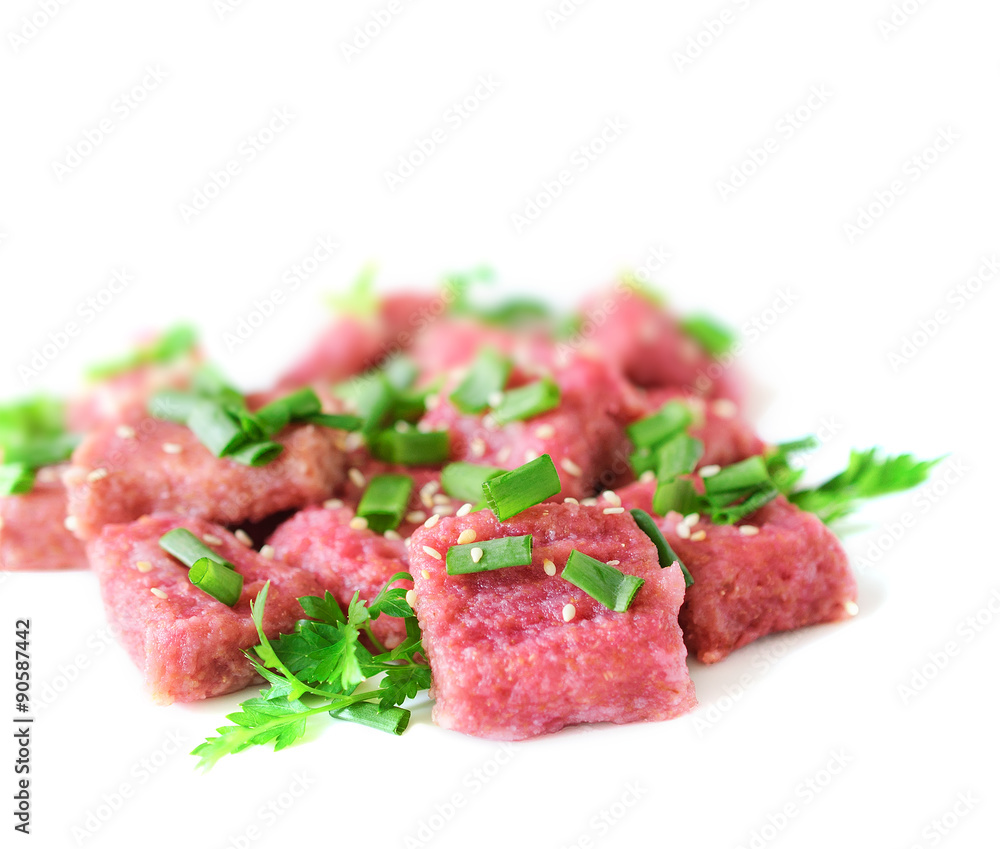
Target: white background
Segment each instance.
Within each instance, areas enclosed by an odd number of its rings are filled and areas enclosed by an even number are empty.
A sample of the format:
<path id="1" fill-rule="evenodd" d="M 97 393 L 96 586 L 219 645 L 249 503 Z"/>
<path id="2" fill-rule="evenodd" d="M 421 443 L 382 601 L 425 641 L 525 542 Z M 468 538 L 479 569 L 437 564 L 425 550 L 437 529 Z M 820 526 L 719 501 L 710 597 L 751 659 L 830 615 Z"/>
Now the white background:
<path id="1" fill-rule="evenodd" d="M 345 288 L 367 262 L 377 263 L 382 287 L 433 286 L 445 272 L 491 264 L 505 292 L 533 292 L 566 304 L 665 251 L 671 258 L 651 274 L 680 310 L 707 309 L 748 332 L 741 366 L 754 377 L 753 407 L 766 438 L 790 438 L 825 427 L 829 439 L 814 459 L 815 477 L 835 470 L 853 445 L 952 457 L 921 496 L 904 495 L 863 512 L 846 543 L 859 574 L 861 615 L 852 623 L 759 642 L 713 668 L 691 664 L 701 707 L 674 723 L 569 731 L 509 749 L 435 728 L 424 707 L 400 740 L 348 725 L 316 727 L 313 741 L 284 752 L 248 751 L 199 776 L 188 752 L 240 699 L 164 708 L 149 704 L 137 673 L 106 633 L 96 585 L 89 574 L 0 575 L 0 624 L 12 644 L 15 617 L 31 616 L 38 716 L 33 749 L 33 833 L 26 846 L 134 846 L 138 840 L 217 847 L 367 840 L 367 845 L 583 847 L 589 845 L 983 847 L 998 834 L 996 679 L 1000 602 L 996 549 L 983 533 L 995 523 L 996 280 L 966 284 L 998 245 L 998 5 L 982 0 L 896 4 L 885 2 L 800 3 L 778 0 L 662 4 L 590 0 L 556 21 L 545 3 L 402 2 L 389 23 L 349 59 L 344 48 L 386 3 L 180 3 L 70 2 L 49 15 L 42 0 L 9 0 L 0 12 L 0 353 L 2 396 L 71 390 L 85 364 L 122 351 L 138 331 L 190 318 L 223 368 L 247 388 L 266 385 L 327 319 L 322 297 Z M 225 341 L 324 235 L 340 246 L 244 343 Z M 438 129 L 445 137 L 412 175 L 390 189 L 386 176 Z M 564 168 L 573 179 L 526 228 L 514 221 Z M 183 211 L 231 159 L 241 170 L 199 215 Z M 251 162 L 243 152 L 279 109 L 288 124 Z M 583 171 L 579 154 L 611 120 L 624 129 Z M 5 745 L 2 798 L 14 793 L 13 752 Z M 900 188 L 870 227 L 858 214 Z M 118 294 L 101 293 L 119 268 L 133 281 Z M 476 109 L 459 121 L 452 105 L 477 92 Z M 783 293 L 793 304 L 780 318 L 767 310 Z M 86 143 L 104 123 L 110 130 L 88 154 Z M 755 172 L 730 192 L 734 168 Z"/>

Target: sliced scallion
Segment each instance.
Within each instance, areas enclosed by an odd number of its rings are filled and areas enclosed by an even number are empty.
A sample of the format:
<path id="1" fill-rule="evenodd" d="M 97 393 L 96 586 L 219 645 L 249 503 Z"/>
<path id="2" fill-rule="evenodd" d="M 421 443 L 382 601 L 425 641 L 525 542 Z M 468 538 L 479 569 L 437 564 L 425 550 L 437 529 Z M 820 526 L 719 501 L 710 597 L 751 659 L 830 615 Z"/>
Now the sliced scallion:
<path id="1" fill-rule="evenodd" d="M 190 582 L 220 602 L 231 607 L 238 603 L 242 592 L 243 584 L 243 576 L 234 570 L 216 560 L 209 557 L 202 557 L 195 561 L 191 566 L 188 574 Z"/>
<path id="2" fill-rule="evenodd" d="M 704 446 L 701 441 L 690 436 L 686 433 L 679 433 L 661 445 L 657 450 L 657 481 L 670 481 L 678 476 L 692 472 L 704 452 Z"/>
<path id="3" fill-rule="evenodd" d="M 690 587 L 694 582 L 693 578 L 685 565 L 671 547 L 651 516 L 643 510 L 636 508 L 629 511 L 639 528 L 650 538 L 657 550 L 660 568 L 669 568 L 675 561 L 682 571 L 685 582 L 685 587 Z"/>
<path id="4" fill-rule="evenodd" d="M 735 333 L 712 316 L 705 314 L 697 314 L 681 319 L 681 327 L 688 335 L 692 337 L 713 357 L 718 357 L 727 352 L 735 343 L 737 338 Z"/>
<path id="5" fill-rule="evenodd" d="M 687 405 L 679 401 L 669 401 L 658 411 L 652 415 L 639 420 L 626 427 L 626 431 L 634 446 L 638 449 L 655 446 L 687 428 L 691 423 L 693 418 L 691 411 Z"/>
<path id="6" fill-rule="evenodd" d="M 756 455 L 722 468 L 715 474 L 704 478 L 705 489 L 706 493 L 710 498 L 724 494 L 743 492 L 771 482 L 763 457 Z"/>
<path id="7" fill-rule="evenodd" d="M 357 515 L 366 519 L 369 528 L 378 533 L 383 533 L 388 530 L 395 530 L 399 525 L 406 510 L 414 480 L 408 475 L 385 474 L 372 477 L 358 505 Z"/>
<path id="8" fill-rule="evenodd" d="M 625 612 L 631 604 L 636 594 L 645 581 L 635 576 L 626 574 L 616 568 L 574 549 L 571 553 L 562 572 L 562 577 L 605 606 L 616 612 Z"/>
<path id="9" fill-rule="evenodd" d="M 285 450 L 281 444 L 266 440 L 248 443 L 226 456 L 231 459 L 245 465 L 257 467 L 266 465 L 278 457 Z"/>
<path id="10" fill-rule="evenodd" d="M 490 397 L 498 392 L 502 392 L 507 382 L 512 366 L 511 361 L 494 349 L 486 347 L 480 350 L 467 375 L 449 397 L 454 406 L 464 413 L 471 414 L 481 412 L 488 406 Z"/>
<path id="11" fill-rule="evenodd" d="M 557 407 L 560 401 L 560 391 L 558 386 L 551 378 L 547 377 L 538 381 L 504 392 L 501 402 L 493 409 L 493 416 L 501 426 L 518 420 L 526 420 Z"/>
<path id="12" fill-rule="evenodd" d="M 162 535 L 159 541 L 159 547 L 189 567 L 201 558 L 209 558 L 230 569 L 235 569 L 234 565 L 210 548 L 193 533 L 185 528 L 178 527 Z"/>
<path id="13" fill-rule="evenodd" d="M 446 556 L 446 570 L 448 575 L 457 575 L 468 574 L 530 564 L 532 557 L 532 535 L 504 537 L 465 544 L 449 546 Z"/>
<path id="14" fill-rule="evenodd" d="M 657 484 L 652 503 L 653 511 L 662 516 L 671 511 L 675 511 L 684 515 L 694 512 L 700 512 L 703 508 L 703 498 L 697 494 L 691 481 L 681 478 Z"/>
<path id="15" fill-rule="evenodd" d="M 444 492 L 454 498 L 475 504 L 483 499 L 483 483 L 505 473 L 505 469 L 489 466 L 460 461 L 446 465 L 441 471 L 441 485 Z"/>
<path id="16" fill-rule="evenodd" d="M 2 463 L 0 467 L 0 496 L 5 496 L 26 494 L 32 490 L 35 478 L 35 470 L 23 463 Z"/>
<path id="17" fill-rule="evenodd" d="M 375 456 L 386 461 L 408 466 L 429 465 L 437 465 L 448 460 L 450 451 L 449 436 L 448 431 L 435 431 L 425 432 L 414 430 L 403 432 L 394 429 L 380 432 L 374 439 L 370 447 Z"/>
<path id="18" fill-rule="evenodd" d="M 539 457 L 515 469 L 485 481 L 482 486 L 488 505 L 499 521 L 504 521 L 530 507 L 540 503 L 558 493 L 562 489 L 557 470 L 549 454 L 544 454 Z"/>

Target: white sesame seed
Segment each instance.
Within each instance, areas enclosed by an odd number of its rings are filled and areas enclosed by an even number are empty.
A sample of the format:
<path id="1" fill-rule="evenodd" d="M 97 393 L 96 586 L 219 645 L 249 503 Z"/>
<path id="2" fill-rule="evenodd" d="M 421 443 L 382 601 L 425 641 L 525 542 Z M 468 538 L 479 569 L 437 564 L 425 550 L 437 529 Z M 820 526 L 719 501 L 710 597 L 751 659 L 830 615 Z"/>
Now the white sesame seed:
<path id="1" fill-rule="evenodd" d="M 460 507 L 457 511 L 455 515 L 459 517 L 463 517 L 467 515 L 471 512 L 473 505 L 467 502 Z"/>
<path id="2" fill-rule="evenodd" d="M 434 426 L 431 422 L 425 421 L 420 421 L 417 426 L 417 431 L 424 433 L 430 432 L 434 430 Z"/>
<path id="3" fill-rule="evenodd" d="M 476 531 L 471 528 L 465 528 L 460 534 L 457 540 L 457 544 L 461 545 L 470 543 L 476 540 L 477 536 Z"/>
<path id="4" fill-rule="evenodd" d="M 682 522 L 677 524 L 677 525 L 675 530 L 678 536 L 683 539 L 689 539 L 691 535 L 690 527 Z"/>
<path id="5" fill-rule="evenodd" d="M 125 424 L 121 424 L 116 427 L 115 432 L 118 437 L 124 439 L 130 439 L 135 438 L 136 432 L 134 428 Z"/>
<path id="6" fill-rule="evenodd" d="M 440 396 L 432 393 L 426 396 L 425 401 L 425 406 L 427 410 L 433 410 L 439 405 L 440 401 Z"/>
<path id="7" fill-rule="evenodd" d="M 497 455 L 497 462 L 504 465 L 510 458 L 512 451 L 511 445 L 504 445 L 499 451 Z"/>
<path id="8" fill-rule="evenodd" d="M 474 547 L 470 552 L 470 557 L 474 563 L 479 563 L 484 554 L 484 550 L 478 547 Z"/>
<path id="9" fill-rule="evenodd" d="M 718 474 L 721 469 L 720 465 L 706 465 L 699 470 L 699 473 L 703 479 Z"/>
<path id="10" fill-rule="evenodd" d="M 492 407 L 496 408 L 502 404 L 504 397 L 504 393 L 501 391 L 493 391 L 487 397 L 487 403 Z"/>
<path id="11" fill-rule="evenodd" d="M 546 558 L 543 562 L 543 568 L 546 575 L 550 576 L 554 576 L 556 573 L 556 566 L 554 562 L 550 559 Z"/>
<path id="12" fill-rule="evenodd" d="M 426 569 L 422 569 L 424 570 L 421 570 L 421 575 L 424 579 L 428 579 L 430 578 L 430 574 Z"/>
<path id="13" fill-rule="evenodd" d="M 616 566 L 620 565 L 620 560 L 614 559 L 616 560 L 609 560 L 606 565 L 612 566 Z"/>
<path id="14" fill-rule="evenodd" d="M 451 499 L 448 495 L 441 493 L 433 495 L 433 503 L 438 505 L 447 504 L 451 504 Z"/>
<path id="15" fill-rule="evenodd" d="M 362 435 L 356 432 L 351 432 L 346 435 L 344 442 L 345 450 L 350 451 L 356 450 L 362 446 L 364 439 Z"/>
<path id="16" fill-rule="evenodd" d="M 398 541 L 403 540 L 401 536 L 396 530 L 390 529 L 383 533 L 384 538 L 393 541 Z"/>
<path id="17" fill-rule="evenodd" d="M 222 539 L 212 534 L 204 534 L 202 538 L 206 544 L 215 545 L 222 545 Z"/>
<path id="18" fill-rule="evenodd" d="M 712 402 L 712 409 L 713 413 L 721 418 L 730 419 L 734 417 L 738 411 L 738 407 L 732 400 L 725 398 L 721 398 Z"/>
<path id="19" fill-rule="evenodd" d="M 411 511 L 406 514 L 406 521 L 415 524 L 424 522 L 427 518 L 427 514 L 423 511 L 419 510 Z"/>
<path id="20" fill-rule="evenodd" d="M 624 512 L 624 507 L 609 507 L 603 509 L 603 513 L 607 515 L 620 514 Z"/>
<path id="21" fill-rule="evenodd" d="M 484 456 L 486 451 L 486 443 L 482 438 L 478 437 L 471 441 L 470 446 L 470 454 L 476 458 L 480 458 Z"/>
<path id="22" fill-rule="evenodd" d="M 759 527 L 752 525 L 743 525 L 739 527 L 739 531 L 742 535 L 749 536 L 757 535 L 759 532 Z"/>
<path id="23" fill-rule="evenodd" d="M 70 515 L 65 518 L 64 522 L 64 526 L 68 531 L 73 532 L 77 531 L 78 525 L 78 519 L 74 516 Z"/>
<path id="24" fill-rule="evenodd" d="M 353 467 L 348 470 L 348 477 L 358 488 L 366 486 L 366 479 L 363 473 L 358 469 Z"/>
<path id="25" fill-rule="evenodd" d="M 36 473 L 36 480 L 41 483 L 54 483 L 60 478 L 55 468 L 48 466 L 40 468 Z"/>
<path id="26" fill-rule="evenodd" d="M 413 589 L 411 589 L 406 592 L 405 597 L 405 601 L 411 608 L 415 608 L 417 600 L 417 592 Z"/>
<path id="27" fill-rule="evenodd" d="M 602 494 L 603 499 L 613 506 L 621 506 L 621 499 L 618 494 L 610 490 L 605 490 Z"/>
<path id="28" fill-rule="evenodd" d="M 690 527 L 692 527 L 698 523 L 700 519 L 700 514 L 696 513 L 691 513 L 684 516 L 683 522 Z"/>
<path id="29" fill-rule="evenodd" d="M 546 423 L 536 427 L 534 431 L 535 438 L 543 439 L 549 439 L 556 435 L 555 427 L 550 423 Z"/>
<path id="30" fill-rule="evenodd" d="M 252 546 L 252 540 L 248 534 L 242 529 L 237 529 L 234 533 L 235 538 L 241 543 L 246 546 Z"/>
<path id="31" fill-rule="evenodd" d="M 859 610 L 859 606 L 855 602 L 851 601 L 847 601 L 844 606 L 845 608 L 845 612 L 850 616 L 854 616 L 858 614 Z"/>
<path id="32" fill-rule="evenodd" d="M 147 573 L 152 570 L 152 562 L 145 560 L 141 560 L 136 562 L 135 567 L 139 572 L 143 573 Z"/>
<path id="33" fill-rule="evenodd" d="M 656 480 L 656 473 L 652 470 L 647 470 L 641 474 L 639 478 L 639 482 L 644 483 L 648 483 Z"/>
<path id="34" fill-rule="evenodd" d="M 426 546 L 421 547 L 425 554 L 434 558 L 434 559 L 441 560 L 442 556 L 440 552 L 432 547 L 424 545 Z"/>
<path id="35" fill-rule="evenodd" d="M 433 508 L 434 514 L 441 516 L 451 516 L 455 512 L 455 508 L 449 504 L 447 505 L 438 505 Z"/>
<path id="36" fill-rule="evenodd" d="M 183 451 L 183 447 L 176 443 L 172 443 L 168 442 L 161 445 L 162 449 L 164 453 L 177 455 Z"/>
<path id="37" fill-rule="evenodd" d="M 356 516 L 348 522 L 348 527 L 354 530 L 364 530 L 368 528 L 368 521 L 366 517 Z"/>
<path id="38" fill-rule="evenodd" d="M 158 587 L 149 588 L 151 593 L 158 598 L 163 599 L 167 599 L 168 597 L 167 593 Z"/>
<path id="39" fill-rule="evenodd" d="M 494 431 L 498 430 L 500 426 L 495 416 L 491 413 L 487 413 L 482 420 L 483 425 L 487 430 Z"/>
<path id="40" fill-rule="evenodd" d="M 705 539 L 707 535 L 706 531 L 703 528 L 692 533 L 690 537 L 691 541 L 700 541 Z"/>
<path id="41" fill-rule="evenodd" d="M 440 518 L 440 515 L 434 514 L 427 518 L 423 526 L 426 528 L 432 528 L 437 525 Z"/>
<path id="42" fill-rule="evenodd" d="M 536 459 L 540 456 L 536 451 L 529 449 L 525 451 L 524 458 L 524 463 L 530 462 Z"/>
<path id="43" fill-rule="evenodd" d="M 562 608 L 562 617 L 565 622 L 569 622 L 574 619 L 576 613 L 576 609 L 574 605 L 569 603 Z"/>
<path id="44" fill-rule="evenodd" d="M 266 544 L 261 547 L 259 554 L 265 559 L 269 560 L 273 560 L 275 556 L 275 551 L 274 547 L 268 544 Z"/>
<path id="45" fill-rule="evenodd" d="M 565 497 L 563 503 L 566 504 L 570 504 L 579 505 L 578 499 L 571 497 Z"/>
<path id="46" fill-rule="evenodd" d="M 579 465 L 575 463 L 571 458 L 563 457 L 560 463 L 561 467 L 569 474 L 575 477 L 579 477 L 582 476 L 583 472 Z"/>
<path id="47" fill-rule="evenodd" d="M 344 504 L 343 500 L 336 498 L 332 498 L 323 502 L 323 507 L 329 510 L 333 510 L 343 508 Z"/>

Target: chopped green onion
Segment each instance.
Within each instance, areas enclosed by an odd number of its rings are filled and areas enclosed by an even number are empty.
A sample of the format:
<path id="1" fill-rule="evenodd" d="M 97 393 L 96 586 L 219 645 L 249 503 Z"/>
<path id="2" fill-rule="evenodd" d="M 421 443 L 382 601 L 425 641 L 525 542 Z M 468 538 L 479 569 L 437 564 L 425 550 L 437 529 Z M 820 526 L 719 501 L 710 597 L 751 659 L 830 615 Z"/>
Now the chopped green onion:
<path id="1" fill-rule="evenodd" d="M 441 471 L 441 485 L 444 492 L 453 498 L 475 504 L 481 501 L 483 497 L 483 483 L 505 473 L 505 469 L 489 466 L 460 461 L 446 465 Z"/>
<path id="2" fill-rule="evenodd" d="M 35 396 L 0 406 L 0 448 L 9 448 L 41 438 L 55 437 L 65 433 L 65 414 L 63 402 L 43 396 Z"/>
<path id="3" fill-rule="evenodd" d="M 673 550 L 651 516 L 641 509 L 636 508 L 629 510 L 639 528 L 650 538 L 657 550 L 660 568 L 668 568 L 676 562 L 682 571 L 685 582 L 685 587 L 690 587 L 694 582 L 693 578 L 685 565 Z"/>
<path id="4" fill-rule="evenodd" d="M 329 414 L 320 413 L 312 415 L 301 417 L 302 422 L 340 430 L 351 431 L 357 431 L 363 426 L 363 420 L 359 417 L 354 415 L 344 414 Z"/>
<path id="5" fill-rule="evenodd" d="M 652 506 L 655 513 L 662 516 L 671 511 L 675 511 L 684 515 L 694 512 L 701 512 L 703 508 L 703 498 L 699 496 L 690 480 L 684 479 L 675 479 L 657 485 L 653 498 Z"/>
<path id="6" fill-rule="evenodd" d="M 192 564 L 189 571 L 189 579 L 191 583 L 222 603 L 232 607 L 239 602 L 243 586 L 243 576 L 217 560 L 209 557 L 202 557 Z"/>
<path id="7" fill-rule="evenodd" d="M 184 424 L 194 408 L 198 398 L 194 393 L 171 390 L 163 390 L 153 395 L 147 403 L 147 408 L 150 415 L 158 419 Z"/>
<path id="8" fill-rule="evenodd" d="M 256 467 L 267 465 L 275 459 L 283 452 L 284 448 L 281 444 L 266 440 L 248 443 L 226 456 L 228 458 L 245 465 Z"/>
<path id="9" fill-rule="evenodd" d="M 711 498 L 719 495 L 742 492 L 766 484 L 770 484 L 770 480 L 764 460 L 761 456 L 756 455 L 725 467 L 713 475 L 703 478 L 706 494 Z"/>
<path id="10" fill-rule="evenodd" d="M 69 458 L 80 440 L 80 436 L 75 434 L 60 434 L 62 435 L 35 438 L 0 450 L 0 458 L 7 463 L 19 463 L 33 469 L 62 462 Z"/>
<path id="11" fill-rule="evenodd" d="M 219 457 L 231 454 L 247 442 L 247 435 L 240 423 L 220 403 L 208 399 L 196 398 L 186 419 L 186 425 L 213 454 Z"/>
<path id="12" fill-rule="evenodd" d="M 616 568 L 574 549 L 571 553 L 562 572 L 562 577 L 605 606 L 616 612 L 625 612 L 631 604 L 636 594 L 645 581 L 635 576 L 626 574 Z"/>
<path id="13" fill-rule="evenodd" d="M 382 372 L 391 386 L 398 391 L 402 392 L 411 388 L 419 375 L 419 368 L 413 360 L 403 355 L 396 355 L 387 360 L 381 367 Z"/>
<path id="14" fill-rule="evenodd" d="M 558 406 L 560 401 L 560 391 L 558 386 L 549 376 L 540 380 L 505 392 L 501 401 L 494 409 L 493 416 L 499 424 L 504 425 L 513 421 L 529 419 Z"/>
<path id="15" fill-rule="evenodd" d="M 512 366 L 510 359 L 489 347 L 480 350 L 467 375 L 449 397 L 452 404 L 462 412 L 468 414 L 482 412 L 489 404 L 489 400 L 495 393 L 502 392 L 508 380 Z"/>
<path id="16" fill-rule="evenodd" d="M 400 523 L 405 512 L 413 485 L 413 479 L 407 475 L 385 474 L 372 477 L 358 505 L 357 515 L 366 519 L 370 529 L 378 533 L 396 529 Z"/>
<path id="17" fill-rule="evenodd" d="M 449 457 L 450 452 L 449 435 L 447 431 L 436 431 L 424 432 L 415 430 L 402 432 L 393 429 L 380 432 L 370 446 L 375 456 L 386 461 L 408 466 L 427 465 L 437 465 L 446 461 Z"/>
<path id="18" fill-rule="evenodd" d="M 234 565 L 210 548 L 194 534 L 185 528 L 178 527 L 162 535 L 158 546 L 190 568 L 198 560 L 204 558 L 211 559 L 230 569 L 235 569 Z"/>
<path id="19" fill-rule="evenodd" d="M 515 469 L 485 481 L 482 485 L 488 505 L 500 522 L 504 521 L 532 506 L 540 503 L 561 491 L 561 485 L 557 471 L 550 455 L 544 454 L 539 457 Z"/>
<path id="20" fill-rule="evenodd" d="M 731 349 L 737 340 L 736 334 L 712 316 L 705 314 L 699 314 L 686 317 L 680 321 L 682 330 L 694 339 L 713 357 L 719 357 Z"/>
<path id="21" fill-rule="evenodd" d="M 690 425 L 693 419 L 691 411 L 687 405 L 679 401 L 668 401 L 659 411 L 652 415 L 639 420 L 626 427 L 626 431 L 634 446 L 638 449 L 654 446 L 681 432 Z"/>
<path id="22" fill-rule="evenodd" d="M 685 433 L 680 433 L 663 443 L 657 450 L 657 481 L 668 482 L 680 475 L 691 473 L 704 453 L 704 446 L 701 441 L 692 437 Z"/>
<path id="23" fill-rule="evenodd" d="M 713 506 L 712 521 L 717 524 L 733 524 L 737 521 L 755 512 L 780 494 L 778 489 L 772 485 L 764 485 L 753 491 L 740 503 L 720 508 Z"/>
<path id="24" fill-rule="evenodd" d="M 321 413 L 322 406 L 320 400 L 312 388 L 304 388 L 277 399 L 263 406 L 253 414 L 268 435 L 272 435 L 278 432 L 291 422 L 301 420 Z"/>
<path id="25" fill-rule="evenodd" d="M 446 570 L 449 575 L 469 574 L 522 565 L 530 565 L 532 558 L 532 535 L 504 537 L 465 544 L 449 546 L 446 556 Z"/>
<path id="26" fill-rule="evenodd" d="M 168 363 L 190 352 L 197 343 L 197 332 L 190 326 L 181 325 L 167 330 L 151 343 L 138 348 L 133 352 L 117 359 L 89 367 L 86 372 L 87 379 L 93 381 L 104 380 L 146 365 Z"/>
<path id="27" fill-rule="evenodd" d="M 23 463 L 2 463 L 0 467 L 0 496 L 19 495 L 29 493 L 33 488 L 35 477 L 35 470 Z"/>
<path id="28" fill-rule="evenodd" d="M 376 268 L 375 264 L 367 264 L 344 293 L 332 293 L 326 297 L 330 307 L 343 315 L 361 319 L 369 319 L 378 314 L 380 300 L 374 286 Z"/>
<path id="29" fill-rule="evenodd" d="M 397 735 L 401 735 L 407 727 L 411 714 L 409 710 L 397 707 L 380 708 L 376 703 L 363 701 L 354 703 L 342 708 L 329 711 L 331 716 L 353 722 Z"/>

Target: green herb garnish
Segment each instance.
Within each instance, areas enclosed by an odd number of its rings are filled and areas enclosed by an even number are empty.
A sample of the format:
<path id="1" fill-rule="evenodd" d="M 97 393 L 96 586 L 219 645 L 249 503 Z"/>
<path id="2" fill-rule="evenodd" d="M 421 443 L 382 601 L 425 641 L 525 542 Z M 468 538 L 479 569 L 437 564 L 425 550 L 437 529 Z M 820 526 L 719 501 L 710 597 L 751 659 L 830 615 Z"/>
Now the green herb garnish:
<path id="1" fill-rule="evenodd" d="M 532 558 L 532 534 L 520 536 L 502 537 L 465 544 L 450 546 L 446 554 L 446 572 L 450 575 L 463 575 L 522 565 L 530 565 Z"/>
<path id="2" fill-rule="evenodd" d="M 498 404 L 494 405 L 493 416 L 498 424 L 504 425 L 514 421 L 529 419 L 555 408 L 559 405 L 561 396 L 559 387 L 550 377 L 545 378 L 502 393 L 502 397 Z"/>
<path id="3" fill-rule="evenodd" d="M 650 538 L 657 550 L 660 568 L 668 568 L 676 562 L 682 571 L 685 582 L 685 587 L 690 587 L 694 582 L 693 578 L 683 562 L 669 544 L 660 530 L 650 515 L 641 509 L 635 508 L 629 511 L 639 528 Z"/>
<path id="4" fill-rule="evenodd" d="M 545 454 L 515 469 L 487 480 L 482 484 L 488 505 L 500 522 L 504 521 L 532 506 L 540 503 L 561 491 L 561 484 L 557 471 L 550 455 Z"/>
<path id="5" fill-rule="evenodd" d="M 446 465 L 441 471 L 441 485 L 444 492 L 453 498 L 474 504 L 479 503 L 483 498 L 483 484 L 487 481 L 505 473 L 504 469 L 490 466 L 458 461 Z"/>
<path id="6" fill-rule="evenodd" d="M 697 314 L 681 319 L 680 324 L 683 331 L 698 342 L 703 349 L 710 355 L 717 358 L 728 352 L 737 341 L 737 335 L 730 329 L 708 314 Z"/>
<path id="7" fill-rule="evenodd" d="M 167 364 L 191 353 L 197 345 L 197 333 L 190 325 L 179 325 L 166 331 L 153 341 L 139 347 L 131 353 L 117 359 L 91 366 L 86 372 L 87 379 L 94 381 L 108 379 L 147 365 Z"/>
<path id="8" fill-rule="evenodd" d="M 238 602 L 242 592 L 243 578 L 235 569 L 234 565 L 210 548 L 194 534 L 185 528 L 178 527 L 162 535 L 158 542 L 161 548 L 189 568 L 188 575 L 190 582 L 217 600 L 231 607 Z"/>
<path id="9" fill-rule="evenodd" d="M 406 475 L 390 474 L 372 476 L 358 505 L 357 516 L 365 518 L 370 529 L 378 533 L 383 533 L 388 530 L 395 530 L 399 525 L 406 510 L 414 482 L 412 478 Z"/>
<path id="10" fill-rule="evenodd" d="M 511 360 L 492 348 L 487 347 L 480 350 L 465 377 L 454 391 L 449 395 L 449 399 L 455 407 L 465 414 L 473 414 L 483 411 L 490 403 L 490 399 L 495 395 L 502 392 L 508 380 L 512 367 Z"/>
<path id="11" fill-rule="evenodd" d="M 635 576 L 626 574 L 615 568 L 575 549 L 570 554 L 561 576 L 603 605 L 616 612 L 625 612 L 630 606 L 636 594 L 645 581 Z"/>

